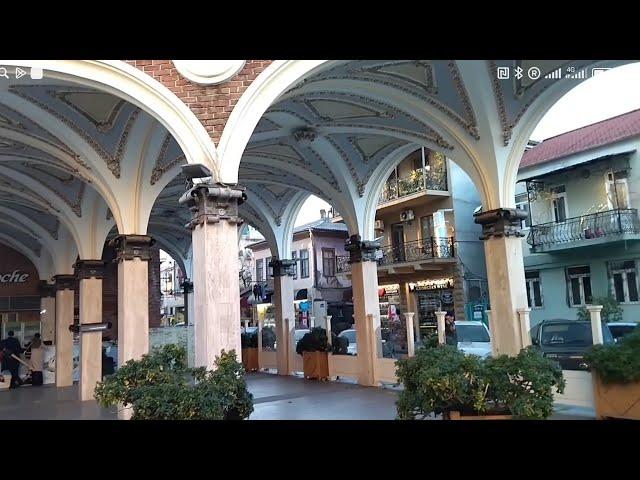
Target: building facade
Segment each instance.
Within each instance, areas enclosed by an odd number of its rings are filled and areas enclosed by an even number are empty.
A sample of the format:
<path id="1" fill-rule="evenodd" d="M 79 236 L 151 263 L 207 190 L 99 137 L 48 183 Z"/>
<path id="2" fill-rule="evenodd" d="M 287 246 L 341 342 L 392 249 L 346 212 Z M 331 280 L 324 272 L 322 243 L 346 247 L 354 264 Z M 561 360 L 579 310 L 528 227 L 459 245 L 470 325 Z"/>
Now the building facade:
<path id="1" fill-rule="evenodd" d="M 532 325 L 544 319 L 558 318 L 575 319 L 579 308 L 603 297 L 613 297 L 621 304 L 624 321 L 638 321 L 640 317 L 640 299 L 638 279 L 638 268 L 640 257 L 640 221 L 637 210 L 640 205 L 640 154 L 640 109 L 548 139 L 525 153 L 518 176 L 517 207 L 529 211 L 529 218 L 522 221 L 527 235 L 523 240 L 526 287 Z"/>

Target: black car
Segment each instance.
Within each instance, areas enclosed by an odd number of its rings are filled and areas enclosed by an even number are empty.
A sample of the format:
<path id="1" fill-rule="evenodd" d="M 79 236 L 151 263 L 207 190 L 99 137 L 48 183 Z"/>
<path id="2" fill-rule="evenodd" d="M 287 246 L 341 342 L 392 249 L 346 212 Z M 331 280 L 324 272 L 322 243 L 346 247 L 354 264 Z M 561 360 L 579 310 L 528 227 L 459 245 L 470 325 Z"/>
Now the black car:
<path id="1" fill-rule="evenodd" d="M 636 322 L 609 322 L 608 326 L 614 338 L 617 342 L 624 336 L 632 332 L 637 327 L 638 323 Z"/>
<path id="2" fill-rule="evenodd" d="M 540 349 L 544 356 L 558 361 L 563 370 L 589 370 L 588 366 L 584 360 L 584 352 L 593 345 L 591 326 L 590 321 L 557 319 L 543 321 L 531 329 L 532 344 Z M 614 339 L 607 325 L 602 322 L 603 340 L 605 344 L 614 343 Z"/>

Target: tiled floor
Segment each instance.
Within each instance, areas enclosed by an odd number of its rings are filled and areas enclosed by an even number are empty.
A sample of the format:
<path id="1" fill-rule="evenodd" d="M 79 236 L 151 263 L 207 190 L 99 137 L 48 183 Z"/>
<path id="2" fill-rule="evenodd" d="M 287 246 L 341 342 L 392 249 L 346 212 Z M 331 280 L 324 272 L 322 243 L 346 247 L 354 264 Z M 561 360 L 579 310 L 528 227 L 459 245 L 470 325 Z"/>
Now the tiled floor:
<path id="1" fill-rule="evenodd" d="M 254 396 L 254 411 L 249 419 L 256 420 L 389 420 L 395 419 L 395 404 L 397 393 L 389 388 L 363 387 L 349 383 L 337 382 L 318 382 L 295 377 L 284 377 L 261 373 L 247 374 L 248 387 Z M 15 419 L 59 419 L 80 420 L 84 419 L 107 420 L 116 419 L 115 409 L 102 409 L 93 401 L 80 403 L 77 399 L 77 386 L 58 389 L 53 386 L 38 387 L 24 387 L 14 390 L 0 392 L 0 420 Z M 586 419 L 593 418 L 593 413 L 585 409 L 574 409 L 560 407 L 553 419 Z"/>

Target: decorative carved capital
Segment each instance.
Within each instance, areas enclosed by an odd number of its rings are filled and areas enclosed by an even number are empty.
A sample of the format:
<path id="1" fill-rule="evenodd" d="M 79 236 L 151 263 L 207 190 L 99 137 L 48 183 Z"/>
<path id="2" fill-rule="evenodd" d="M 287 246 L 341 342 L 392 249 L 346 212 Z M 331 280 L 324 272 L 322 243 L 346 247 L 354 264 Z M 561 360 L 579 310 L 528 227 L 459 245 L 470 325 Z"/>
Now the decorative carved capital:
<path id="1" fill-rule="evenodd" d="M 358 263 L 368 261 L 376 261 L 376 252 L 380 247 L 380 243 L 373 241 L 362 241 L 360 235 L 352 235 L 345 244 L 345 250 L 348 251 L 350 256 L 349 263 Z"/>
<path id="2" fill-rule="evenodd" d="M 189 279 L 187 279 L 185 278 L 182 284 L 183 292 L 186 294 L 193 292 L 193 282 Z"/>
<path id="3" fill-rule="evenodd" d="M 296 130 L 292 132 L 293 137 L 295 141 L 303 145 L 308 145 L 312 143 L 316 139 L 317 135 L 316 131 L 312 129 L 304 127 L 306 128 L 301 128 Z"/>
<path id="4" fill-rule="evenodd" d="M 109 245 L 116 248 L 116 257 L 115 262 L 119 262 L 125 260 L 132 260 L 135 258 L 145 261 L 149 261 L 151 258 L 150 247 L 155 244 L 155 240 L 151 237 L 146 235 L 118 235 L 109 242 Z"/>
<path id="5" fill-rule="evenodd" d="M 104 269 L 105 263 L 101 260 L 82 259 L 78 259 L 73 266 L 77 280 L 89 279 L 93 278 L 98 279 L 102 279 L 104 276 Z"/>
<path id="6" fill-rule="evenodd" d="M 482 225 L 482 233 L 481 240 L 486 240 L 492 237 L 522 237 L 526 236 L 521 231 L 521 221 L 527 217 L 527 213 L 522 210 L 501 208 L 485 212 L 474 214 L 474 219 L 475 223 Z"/>
<path id="7" fill-rule="evenodd" d="M 56 287 L 55 283 L 51 284 L 45 280 L 41 280 L 39 284 L 39 293 L 41 297 L 55 297 Z"/>
<path id="8" fill-rule="evenodd" d="M 238 206 L 242 204 L 247 198 L 244 187 L 234 186 L 230 186 L 220 183 L 208 183 L 204 184 L 197 184 L 183 194 L 179 201 L 179 203 L 187 206 L 192 214 L 192 220 L 184 226 L 191 230 L 205 223 L 216 223 L 225 220 L 232 224 L 239 225 L 244 221 L 238 216 Z"/>
<path id="9" fill-rule="evenodd" d="M 55 287 L 56 291 L 65 290 L 74 290 L 75 288 L 76 279 L 75 275 L 69 274 L 60 274 L 54 276 L 53 279 L 55 283 Z"/>
<path id="10" fill-rule="evenodd" d="M 273 268 L 273 272 L 272 277 L 290 276 L 294 276 L 294 268 L 296 264 L 296 260 L 290 259 L 274 259 L 269 262 L 268 266 Z"/>

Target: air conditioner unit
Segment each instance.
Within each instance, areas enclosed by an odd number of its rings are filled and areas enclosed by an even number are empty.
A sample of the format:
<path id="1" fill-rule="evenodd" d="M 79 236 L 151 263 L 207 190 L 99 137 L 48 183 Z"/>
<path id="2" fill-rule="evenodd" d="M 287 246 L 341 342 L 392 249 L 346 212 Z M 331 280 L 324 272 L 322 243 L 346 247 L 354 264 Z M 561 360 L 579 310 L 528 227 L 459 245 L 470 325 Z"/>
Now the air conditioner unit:
<path id="1" fill-rule="evenodd" d="M 375 222 L 374 229 L 377 230 L 384 230 L 384 224 L 383 220 L 376 220 Z"/>
<path id="2" fill-rule="evenodd" d="M 405 222 L 413 220 L 415 218 L 413 210 L 405 210 L 401 212 L 400 217 L 401 221 Z"/>

